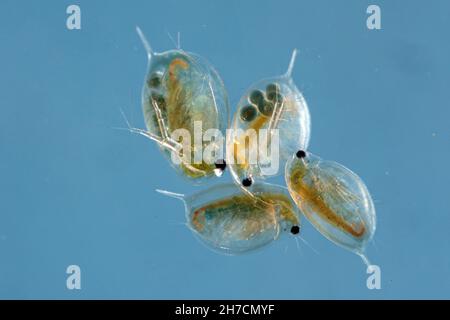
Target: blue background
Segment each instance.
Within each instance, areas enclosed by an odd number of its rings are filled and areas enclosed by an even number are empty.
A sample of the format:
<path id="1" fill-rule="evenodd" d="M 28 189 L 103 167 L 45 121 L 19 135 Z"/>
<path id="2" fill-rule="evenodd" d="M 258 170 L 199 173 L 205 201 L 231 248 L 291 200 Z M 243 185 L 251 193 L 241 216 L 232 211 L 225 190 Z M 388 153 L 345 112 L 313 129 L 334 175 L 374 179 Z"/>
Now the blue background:
<path id="1" fill-rule="evenodd" d="M 2 1 L 0 7 L 0 298 L 256 298 L 450 298 L 450 233 L 449 190 L 450 136 L 449 123 L 450 45 L 448 38 L 450 5 L 448 1 L 217 1 Z M 312 117 L 311 151 L 326 159 L 338 161 L 359 174 L 370 189 L 377 207 L 378 226 L 374 243 L 368 247 L 369 257 L 382 268 L 382 290 L 366 289 L 366 270 L 359 257 L 332 244 L 305 221 L 302 236 L 319 254 L 302 243 L 299 250 L 291 238 L 282 239 L 266 249 L 246 255 L 233 257 L 218 255 L 199 244 L 185 226 L 182 203 L 153 192 L 156 187 L 189 194 L 202 188 L 192 186 L 176 175 L 155 144 L 143 138 L 114 128 L 125 126 L 119 110 L 123 109 L 134 126 L 144 127 L 140 103 L 140 92 L 148 61 L 135 30 L 136 24 L 142 28 L 157 52 L 175 48 L 167 33 L 181 32 L 182 48 L 204 56 L 215 65 L 227 86 L 233 110 L 243 91 L 256 80 L 285 72 L 293 47 L 300 49 L 293 76 L 308 101 Z M 366 28 L 366 7 L 373 3 L 380 5 L 382 12 L 382 30 L 372 32 Z M 68 31 L 66 27 L 66 7 L 70 4 L 81 5 L 83 30 Z M 67 290 L 65 270 L 70 263 L 80 265 L 82 272 L 82 290 Z M 221 181 L 230 181 L 229 172 Z"/>

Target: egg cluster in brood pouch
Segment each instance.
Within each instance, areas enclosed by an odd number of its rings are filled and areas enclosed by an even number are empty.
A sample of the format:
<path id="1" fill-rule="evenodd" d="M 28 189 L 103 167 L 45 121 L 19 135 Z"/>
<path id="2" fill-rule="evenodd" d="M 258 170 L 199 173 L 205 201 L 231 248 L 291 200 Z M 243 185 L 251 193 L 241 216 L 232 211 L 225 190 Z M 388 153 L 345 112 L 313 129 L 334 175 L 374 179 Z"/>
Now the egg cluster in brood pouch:
<path id="1" fill-rule="evenodd" d="M 142 91 L 142 105 L 148 136 L 159 143 L 161 149 L 178 172 L 183 176 L 196 181 L 216 175 L 220 175 L 224 169 L 223 143 L 221 139 L 224 135 L 229 121 L 229 109 L 227 93 L 222 80 L 212 65 L 199 55 L 179 49 L 158 53 L 153 51 L 140 29 L 137 30 L 147 51 L 148 57 L 148 70 Z M 179 158 L 174 161 L 173 156 Z"/>

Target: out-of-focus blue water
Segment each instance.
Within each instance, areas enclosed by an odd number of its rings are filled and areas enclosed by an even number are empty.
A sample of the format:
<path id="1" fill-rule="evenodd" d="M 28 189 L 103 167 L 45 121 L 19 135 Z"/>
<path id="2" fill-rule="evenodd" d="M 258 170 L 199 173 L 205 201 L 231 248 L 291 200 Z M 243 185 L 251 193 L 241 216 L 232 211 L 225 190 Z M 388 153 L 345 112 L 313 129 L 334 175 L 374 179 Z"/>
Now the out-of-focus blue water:
<path id="1" fill-rule="evenodd" d="M 166 1 L 56 1 L 36 2 L 3 0 L 0 6 L 0 200 L 0 298 L 281 298 L 450 298 L 450 212 L 449 208 L 450 118 L 450 45 L 448 38 L 450 4 L 445 1 Z M 382 269 L 382 290 L 367 290 L 365 267 L 357 256 L 330 243 L 305 221 L 302 236 L 319 254 L 301 242 L 299 250 L 292 239 L 286 238 L 263 250 L 247 255 L 230 257 L 216 254 L 198 243 L 184 224 L 183 204 L 154 192 L 157 187 L 185 194 L 200 190 L 178 177 L 152 141 L 113 128 L 126 126 L 119 111 L 124 110 L 133 126 L 144 127 L 140 103 L 140 92 L 148 61 L 135 31 L 136 24 L 142 28 L 156 51 L 164 51 L 175 47 L 168 35 L 180 31 L 182 48 L 203 55 L 216 67 L 225 82 L 233 109 L 245 89 L 256 80 L 285 72 L 293 47 L 300 49 L 293 76 L 308 102 L 312 118 L 311 152 L 346 165 L 363 178 L 374 198 L 377 211 L 378 225 L 374 243 L 369 245 L 368 255 Z M 78 3 L 82 13 L 82 29 L 70 31 L 66 28 L 66 7 Z M 82 273 L 82 290 L 66 289 L 66 267 L 72 264 L 80 265 Z M 382 14 L 382 30 L 367 30 L 366 9 L 369 4 L 379 4 Z M 231 181 L 228 172 L 221 181 Z M 281 176 L 271 182 L 284 182 Z"/>

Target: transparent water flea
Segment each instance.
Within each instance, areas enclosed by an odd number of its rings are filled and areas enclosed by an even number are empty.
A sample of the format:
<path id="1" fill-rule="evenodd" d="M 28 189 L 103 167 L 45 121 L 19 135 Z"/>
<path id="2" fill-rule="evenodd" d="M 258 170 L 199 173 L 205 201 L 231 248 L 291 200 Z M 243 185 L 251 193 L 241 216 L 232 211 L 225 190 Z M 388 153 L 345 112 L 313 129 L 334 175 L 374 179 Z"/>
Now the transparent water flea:
<path id="1" fill-rule="evenodd" d="M 234 255 L 249 252 L 266 246 L 279 238 L 280 234 L 287 233 L 298 235 L 300 231 L 300 213 L 285 187 L 263 183 L 255 190 L 255 197 L 250 197 L 232 183 L 220 184 L 201 192 L 188 196 L 158 189 L 157 191 L 166 195 L 182 200 L 185 206 L 185 213 L 188 227 L 200 241 L 212 250 L 220 253 Z"/>
<path id="2" fill-rule="evenodd" d="M 306 149 L 309 143 L 310 135 L 310 113 L 306 102 L 302 94 L 296 86 L 292 78 L 292 73 L 298 50 L 294 49 L 287 72 L 283 75 L 258 81 L 251 86 L 240 99 L 237 109 L 231 124 L 231 129 L 227 141 L 227 161 L 234 180 L 245 190 L 249 191 L 251 186 L 259 179 L 282 174 L 286 163 L 293 153 L 300 149 Z M 241 134 L 249 129 L 251 133 L 256 131 L 256 139 L 260 142 L 262 137 L 259 133 L 261 129 L 268 133 L 265 137 L 268 149 L 264 150 L 258 142 L 259 150 L 254 150 L 255 144 L 249 144 L 248 136 Z M 261 154 L 269 155 L 273 153 L 276 158 L 276 163 L 272 161 L 262 161 Z M 258 155 L 258 161 L 249 161 L 251 153 Z M 278 149 L 278 155 L 270 148 L 272 142 Z M 278 135 L 274 137 L 272 129 L 278 129 Z M 276 172 L 272 169 L 276 167 Z"/>
<path id="3" fill-rule="evenodd" d="M 358 254 L 366 264 L 370 265 L 365 252 L 365 248 L 374 235 L 376 228 L 376 217 L 375 208 L 369 192 L 363 181 L 354 173 L 342 165 L 332 161 L 323 160 L 319 157 L 307 152 L 300 150 L 286 163 L 285 178 L 290 194 L 302 212 L 318 231 L 334 243 Z"/>
<path id="4" fill-rule="evenodd" d="M 162 151 L 179 174 L 194 181 L 199 181 L 216 175 L 220 176 L 225 168 L 225 162 L 221 153 L 223 142 L 218 141 L 211 137 L 210 141 L 202 141 L 206 131 L 210 129 L 218 129 L 224 137 L 229 121 L 229 107 L 227 93 L 224 85 L 219 75 L 212 65 L 199 55 L 185 51 L 180 48 L 160 53 L 154 52 L 142 31 L 137 27 L 136 29 L 146 50 L 148 58 L 148 68 L 142 91 L 142 107 L 147 130 L 131 128 L 133 132 L 141 134 L 158 143 Z M 186 150 L 182 137 L 174 139 L 173 134 L 176 129 L 186 129 L 190 134 L 190 149 Z M 212 159 L 203 157 L 202 153 L 204 149 L 213 150 Z M 193 132 L 195 123 L 200 124 L 200 131 Z M 174 164 L 171 155 L 173 151 L 178 161 Z M 195 137 L 200 137 L 201 141 L 194 141 Z M 200 149 L 200 157 L 194 153 Z"/>

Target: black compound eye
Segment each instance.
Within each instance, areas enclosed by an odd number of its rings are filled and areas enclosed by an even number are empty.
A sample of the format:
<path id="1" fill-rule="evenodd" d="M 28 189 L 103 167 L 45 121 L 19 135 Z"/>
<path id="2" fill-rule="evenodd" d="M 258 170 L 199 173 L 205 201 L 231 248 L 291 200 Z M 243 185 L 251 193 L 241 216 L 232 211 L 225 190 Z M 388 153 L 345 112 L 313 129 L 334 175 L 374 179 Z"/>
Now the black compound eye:
<path id="1" fill-rule="evenodd" d="M 290 232 L 294 235 L 298 234 L 300 231 L 300 230 L 299 226 L 292 226 Z"/>
<path id="2" fill-rule="evenodd" d="M 253 182 L 251 178 L 246 178 L 242 180 L 242 185 L 245 187 L 249 187 L 251 186 Z"/>
<path id="3" fill-rule="evenodd" d="M 215 167 L 220 170 L 223 171 L 226 169 L 226 163 L 224 159 L 217 159 L 215 163 Z"/>
<path id="4" fill-rule="evenodd" d="M 298 150 L 296 154 L 297 158 L 301 159 L 306 157 L 306 152 L 302 150 Z"/>

